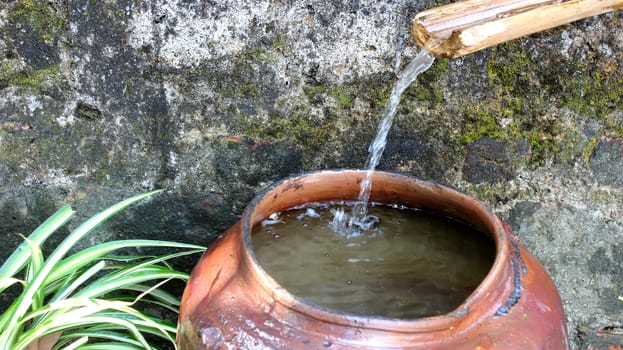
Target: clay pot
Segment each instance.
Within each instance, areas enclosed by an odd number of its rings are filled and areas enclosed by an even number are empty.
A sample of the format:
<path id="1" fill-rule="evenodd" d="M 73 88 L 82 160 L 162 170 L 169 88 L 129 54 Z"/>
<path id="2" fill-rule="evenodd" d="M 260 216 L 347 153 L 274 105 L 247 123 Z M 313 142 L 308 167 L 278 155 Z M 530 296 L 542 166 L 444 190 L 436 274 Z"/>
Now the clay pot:
<path id="1" fill-rule="evenodd" d="M 476 199 L 447 187 L 401 175 L 382 172 L 374 173 L 371 200 L 383 203 L 394 203 L 447 215 L 471 224 L 493 237 L 496 247 L 496 256 L 490 271 L 473 293 L 454 311 L 445 315 L 409 320 L 351 315 L 316 306 L 289 293 L 264 271 L 254 255 L 251 242 L 251 229 L 272 214 L 306 203 L 356 199 L 364 171 L 319 171 L 287 179 L 270 187 L 252 200 L 240 221 L 228 230 L 210 247 L 193 270 L 183 295 L 180 311 L 177 342 L 181 350 L 198 349 L 398 349 L 568 349 L 566 323 L 559 295 L 552 281 L 540 263 L 518 243 L 508 227 Z"/>

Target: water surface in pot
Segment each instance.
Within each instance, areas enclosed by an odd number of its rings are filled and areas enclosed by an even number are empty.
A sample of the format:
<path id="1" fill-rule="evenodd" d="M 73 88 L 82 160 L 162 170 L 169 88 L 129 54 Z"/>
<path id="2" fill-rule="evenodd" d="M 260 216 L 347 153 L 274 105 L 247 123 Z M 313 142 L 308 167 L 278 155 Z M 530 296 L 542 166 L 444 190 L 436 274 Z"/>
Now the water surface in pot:
<path id="1" fill-rule="evenodd" d="M 261 266 L 283 287 L 295 296 L 323 307 L 348 313 L 369 316 L 408 319 L 445 314 L 457 308 L 475 289 L 491 268 L 495 255 L 495 244 L 490 237 L 458 221 L 417 210 L 378 205 L 370 206 L 368 214 L 380 218 L 380 223 L 374 228 L 358 235 L 337 233 L 331 228 L 332 210 L 343 209 L 343 205 L 316 204 L 279 213 L 254 228 L 252 238 L 254 252 Z"/>

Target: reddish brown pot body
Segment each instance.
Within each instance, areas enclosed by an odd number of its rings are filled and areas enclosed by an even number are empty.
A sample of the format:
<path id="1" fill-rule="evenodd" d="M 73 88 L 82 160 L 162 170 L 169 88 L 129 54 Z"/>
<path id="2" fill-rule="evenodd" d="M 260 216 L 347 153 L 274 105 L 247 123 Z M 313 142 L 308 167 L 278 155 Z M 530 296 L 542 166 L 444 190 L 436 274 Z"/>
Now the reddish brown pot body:
<path id="1" fill-rule="evenodd" d="M 553 283 L 540 263 L 516 241 L 497 217 L 475 199 L 450 188 L 400 175 L 381 172 L 374 173 L 371 201 L 384 203 L 394 203 L 444 214 L 469 223 L 492 236 L 496 244 L 496 258 L 490 271 L 475 291 L 454 311 L 443 316 L 406 320 L 350 315 L 321 308 L 300 299 L 284 290 L 262 269 L 254 255 L 251 243 L 251 229 L 272 214 L 304 203 L 348 200 L 355 200 L 359 191 L 359 184 L 365 171 L 324 171 L 287 179 L 266 190 L 251 202 L 240 221 L 222 235 L 207 251 L 194 269 L 183 295 L 178 326 L 178 343 L 181 349 L 384 349 L 568 349 L 566 323 L 559 295 Z"/>

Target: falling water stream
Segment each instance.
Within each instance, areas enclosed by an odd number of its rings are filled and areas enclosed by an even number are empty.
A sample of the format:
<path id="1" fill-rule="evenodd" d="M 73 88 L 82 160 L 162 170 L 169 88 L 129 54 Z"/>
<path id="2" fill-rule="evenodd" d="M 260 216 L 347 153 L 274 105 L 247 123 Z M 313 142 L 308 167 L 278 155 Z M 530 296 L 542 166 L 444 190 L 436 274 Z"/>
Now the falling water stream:
<path id="1" fill-rule="evenodd" d="M 431 66 L 434 61 L 435 56 L 426 49 L 422 49 L 418 55 L 408 64 L 395 83 L 393 87 L 385 114 L 379 125 L 377 135 L 370 145 L 368 150 L 370 155 L 366 167 L 367 171 L 365 177 L 361 183 L 357 202 L 353 207 L 350 215 L 342 210 L 333 211 L 334 216 L 332 224 L 333 229 L 342 234 L 348 236 L 359 235 L 361 230 L 368 230 L 378 222 L 378 218 L 368 215 L 368 203 L 372 186 L 372 175 L 381 158 L 386 145 L 386 139 L 401 99 L 403 92 L 415 81 L 419 74 L 425 71 Z"/>
<path id="2" fill-rule="evenodd" d="M 402 94 L 418 75 L 430 67 L 434 60 L 434 56 L 424 49 L 406 68 L 393 87 L 386 113 L 379 126 L 378 134 L 369 147 L 370 156 L 357 201 L 346 203 L 308 203 L 303 206 L 275 213 L 254 228 L 252 233 L 254 253 L 261 265 L 285 290 L 302 299 L 318 306 L 358 315 L 407 319 L 442 315 L 456 308 L 470 295 L 490 269 L 495 255 L 495 244 L 488 236 L 472 227 L 444 216 L 404 207 L 397 203 L 386 205 L 369 202 L 372 185 L 372 175 L 385 148 L 387 136 L 398 107 Z"/>

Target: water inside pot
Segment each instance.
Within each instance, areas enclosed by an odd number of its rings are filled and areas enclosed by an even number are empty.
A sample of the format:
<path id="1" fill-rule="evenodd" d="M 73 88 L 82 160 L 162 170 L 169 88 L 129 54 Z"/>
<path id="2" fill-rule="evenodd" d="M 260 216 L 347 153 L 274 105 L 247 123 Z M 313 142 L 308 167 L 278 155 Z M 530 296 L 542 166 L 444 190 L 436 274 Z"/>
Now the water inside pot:
<path id="1" fill-rule="evenodd" d="M 331 228 L 334 210 L 344 208 L 344 204 L 314 204 L 276 214 L 253 229 L 252 244 L 259 263 L 279 284 L 295 296 L 322 307 L 351 314 L 379 317 L 410 319 L 445 314 L 457 308 L 477 287 L 491 268 L 495 255 L 495 244 L 489 236 L 467 225 L 452 219 L 417 210 L 379 205 L 370 205 L 368 214 L 378 217 L 380 221 L 376 227 L 359 235 L 343 235 Z"/>

